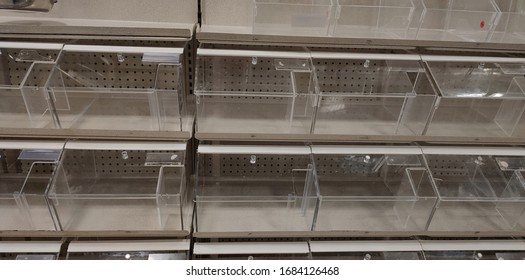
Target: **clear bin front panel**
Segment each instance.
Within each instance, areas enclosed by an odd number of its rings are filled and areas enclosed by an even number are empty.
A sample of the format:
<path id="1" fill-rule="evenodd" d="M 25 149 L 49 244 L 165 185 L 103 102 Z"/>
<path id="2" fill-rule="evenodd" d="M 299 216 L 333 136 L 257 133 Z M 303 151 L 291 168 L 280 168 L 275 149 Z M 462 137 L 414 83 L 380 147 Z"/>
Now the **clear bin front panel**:
<path id="1" fill-rule="evenodd" d="M 520 230 L 525 225 L 521 215 L 525 209 L 525 188 L 522 169 L 525 165 L 525 158 L 513 156 L 461 155 L 424 155 L 427 161 L 440 198 L 429 227 L 429 231 L 501 231 Z"/>
<path id="2" fill-rule="evenodd" d="M 299 36 L 328 36 L 332 15 L 334 12 L 333 0 L 254 0 L 254 11 L 253 34 L 273 34 Z"/>
<path id="3" fill-rule="evenodd" d="M 3 46 L 0 42 L 0 128 L 54 128 L 55 126 L 49 105 L 47 94 L 45 90 L 45 84 L 52 69 L 60 49 L 44 49 L 31 44 L 15 46 Z"/>
<path id="4" fill-rule="evenodd" d="M 522 27 L 525 26 L 525 5 L 523 0 L 507 1 L 509 0 L 495 0 L 496 3 L 501 11 L 500 19 L 495 29 L 490 41 L 500 43 L 523 44 L 525 43 L 525 32 Z"/>
<path id="5" fill-rule="evenodd" d="M 268 133 L 275 134 L 292 133 L 305 134 L 310 133 L 315 107 L 315 87 L 312 71 L 311 60 L 307 58 L 294 58 L 262 57 L 257 54 L 242 56 L 227 56 L 218 54 L 213 56 L 203 55 L 198 56 L 197 79 L 196 83 L 197 115 L 197 131 L 212 133 Z"/>
<path id="6" fill-rule="evenodd" d="M 418 155 L 359 154 L 314 154 L 319 178 L 319 184 L 321 199 L 315 230 L 320 231 L 348 230 L 353 231 L 425 231 L 436 201 L 436 196 L 422 158 Z"/>
<path id="7" fill-rule="evenodd" d="M 196 214 L 197 232 L 251 232 L 274 231 L 307 231 L 311 230 L 316 210 L 318 197 L 314 171 L 309 155 L 301 155 L 241 154 L 198 154 L 199 165 L 196 204 L 197 210 Z"/>
<path id="8" fill-rule="evenodd" d="M 390 39 L 407 39 L 414 38 L 417 31 L 418 23 L 418 18 L 413 18 L 415 8 L 413 0 L 338 0 L 339 6 L 339 11 L 333 35 L 339 37 L 373 38 Z"/>
<path id="9" fill-rule="evenodd" d="M 61 150 L 32 148 L 8 149 L 2 149 L 0 142 L 0 213 L 0 230 L 12 231 L 19 230 L 42 230 L 55 231 L 55 226 L 54 221 L 46 199 L 46 192 L 54 170 L 56 161 L 60 155 Z"/>
<path id="10" fill-rule="evenodd" d="M 419 61 L 415 60 L 402 60 L 368 59 L 364 53 L 359 59 L 326 59 L 314 58 L 314 63 L 319 81 L 320 92 L 320 101 L 316 117 L 314 134 L 374 135 L 421 135 L 431 114 L 436 95 Z"/>
<path id="11" fill-rule="evenodd" d="M 60 128 L 77 129 L 125 130 L 156 131 L 179 131 L 183 129 L 181 119 L 184 109 L 182 82 L 184 76 L 182 69 L 180 49 L 150 48 L 134 48 L 103 46 L 66 46 L 59 59 L 48 84 L 48 89 L 54 102 Z"/>
<path id="12" fill-rule="evenodd" d="M 421 19 L 421 24 L 416 38 L 420 40 L 443 41 L 453 41 L 484 42 L 489 40 L 493 30 L 499 19 L 499 11 L 493 0 L 428 0 L 422 0 L 424 8 Z"/>
<path id="13" fill-rule="evenodd" d="M 521 63 L 495 62 L 455 62 L 431 61 L 428 64 L 441 94 L 440 99 L 428 128 L 427 135 L 444 136 L 497 137 L 525 137 L 525 120 L 524 116 L 525 102 L 525 64 Z"/>
<path id="14" fill-rule="evenodd" d="M 182 151 L 122 150 L 94 150 L 66 149 L 50 190 L 49 196 L 50 202 L 56 211 L 62 230 L 77 231 L 104 231 L 119 230 L 142 231 L 173 230 L 186 230 L 188 221 L 184 221 L 185 202 L 184 198 L 185 190 L 185 176 L 184 167 L 181 163 Z"/>

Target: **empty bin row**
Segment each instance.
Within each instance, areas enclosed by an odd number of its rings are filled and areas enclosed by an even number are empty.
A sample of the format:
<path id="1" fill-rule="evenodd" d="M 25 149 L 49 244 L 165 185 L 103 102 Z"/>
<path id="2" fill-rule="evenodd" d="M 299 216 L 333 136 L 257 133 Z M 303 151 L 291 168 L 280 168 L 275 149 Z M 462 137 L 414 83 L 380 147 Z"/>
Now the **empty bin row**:
<path id="1" fill-rule="evenodd" d="M 525 43 L 525 34 L 521 27 L 525 22 L 525 1 L 485 0 L 343 0 L 253 0 L 253 11 L 252 32 L 256 34 L 264 34 L 306 36 L 328 36 L 358 38 L 407 39 L 447 41 L 521 43 Z M 204 13 L 204 25 L 208 21 Z"/>
<path id="2" fill-rule="evenodd" d="M 192 123 L 190 114 L 187 110 L 184 89 L 185 73 L 183 63 L 183 48 L 137 47 L 85 45 L 71 45 L 35 43 L 0 42 L 0 128 L 51 128 L 105 130 L 174 131 L 191 131 Z"/>
<path id="3" fill-rule="evenodd" d="M 200 145 L 198 149 L 198 161 L 196 199 L 196 232 L 204 233 L 324 231 L 388 232 L 409 231 L 415 232 L 434 231 L 517 231 L 524 230 L 525 190 L 525 150 L 521 148 L 418 147 L 411 146 L 257 146 Z"/>
<path id="4" fill-rule="evenodd" d="M 186 188 L 185 154 L 186 150 L 186 143 L 126 142 L 87 142 L 83 141 L 49 142 L 0 141 L 0 206 L 3 214 L 0 219 L 0 230 L 23 230 L 106 231 L 189 231 L 191 224 L 193 188 Z"/>
<path id="5" fill-rule="evenodd" d="M 203 133 L 237 133 L 343 135 L 395 135 L 416 136 L 420 135 L 462 137 L 525 137 L 525 59 L 509 57 L 443 56 L 404 54 L 355 53 L 242 50 L 199 48 L 197 52 L 196 96 L 197 110 L 197 137 Z"/>

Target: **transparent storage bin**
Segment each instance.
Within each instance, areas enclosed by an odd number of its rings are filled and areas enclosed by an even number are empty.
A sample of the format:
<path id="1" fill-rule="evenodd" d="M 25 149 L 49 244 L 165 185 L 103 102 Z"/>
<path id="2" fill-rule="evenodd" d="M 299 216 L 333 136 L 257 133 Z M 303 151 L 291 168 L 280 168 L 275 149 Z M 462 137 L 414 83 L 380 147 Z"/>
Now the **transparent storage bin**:
<path id="1" fill-rule="evenodd" d="M 297 241 L 299 242 L 196 242 L 194 245 L 193 254 L 193 259 L 202 260 L 212 259 L 225 260 L 305 260 L 310 259 L 310 254 L 308 244 L 309 243 Z"/>
<path id="2" fill-rule="evenodd" d="M 525 243 L 521 240 L 507 240 L 504 239 L 500 240 L 420 240 L 426 259 L 431 260 L 521 260 L 525 259 Z"/>
<path id="3" fill-rule="evenodd" d="M 422 231 L 426 230 L 437 199 L 431 180 L 422 157 L 421 151 L 418 147 L 380 146 L 311 146 L 319 179 L 320 199 L 320 204 L 315 227 L 315 231 Z"/>
<path id="4" fill-rule="evenodd" d="M 56 241 L 4 241 L 0 243 L 0 261 L 5 260 L 57 260 L 59 256 L 62 242 Z"/>
<path id="5" fill-rule="evenodd" d="M 339 37 L 375 38 L 388 39 L 410 39 L 415 37 L 419 23 L 419 18 L 413 18 L 415 7 L 412 0 L 338 0 L 338 12 L 336 16 L 336 22 L 333 35 Z"/>
<path id="6" fill-rule="evenodd" d="M 189 256 L 190 240 L 179 239 L 181 240 L 135 240 L 113 241 L 73 241 L 69 244 L 67 252 L 66 260 L 187 260 Z"/>
<path id="7" fill-rule="evenodd" d="M 200 145 L 198 149 L 198 165 L 196 207 L 196 232 L 260 232 L 293 231 L 310 231 L 313 225 L 315 213 L 318 201 L 318 192 L 313 164 L 310 155 L 310 148 L 303 146 L 296 147 L 284 146 L 244 146 Z"/>
<path id="8" fill-rule="evenodd" d="M 48 102 L 47 94 L 45 91 L 45 84 L 55 61 L 62 47 L 62 44 L 30 43 L 6 42 L 0 42 L 0 128 L 55 128 Z"/>
<path id="9" fill-rule="evenodd" d="M 65 45 L 54 69 L 47 86 L 50 95 L 54 102 L 54 108 L 58 117 L 59 128 L 76 129 L 123 130 L 158 131 L 183 131 L 182 117 L 185 109 L 184 102 L 182 54 L 183 50 L 179 48 L 134 47 L 110 46 Z"/>
<path id="10" fill-rule="evenodd" d="M 371 241 L 310 241 L 310 247 L 313 260 L 420 260 L 424 259 L 421 247 L 418 241 L 412 240 L 391 240 L 385 241 L 383 240 Z"/>
<path id="11" fill-rule="evenodd" d="M 423 40 L 442 41 L 455 41 L 484 42 L 490 39 L 493 30 L 498 21 L 500 14 L 498 6 L 491 0 L 421 0 L 423 5 L 423 12 L 421 18 L 421 23 L 417 35 L 417 39 Z"/>
<path id="12" fill-rule="evenodd" d="M 525 43 L 525 31 L 522 26 L 525 26 L 525 2 L 521 0 L 510 1 L 506 0 L 495 0 L 496 3 L 501 11 L 501 17 L 491 37 L 490 41 L 493 42 L 517 44 L 521 44 Z"/>
<path id="13" fill-rule="evenodd" d="M 455 147 L 423 147 L 423 152 L 436 187 L 439 199 L 429 227 L 429 231 L 502 231 L 523 230 L 523 224 L 522 214 L 525 209 L 525 191 L 523 175 L 525 164 L 525 150 L 517 148 L 477 148 Z"/>
<path id="14" fill-rule="evenodd" d="M 344 53 L 319 53 L 313 52 L 312 54 L 320 89 L 320 100 L 316 116 L 314 134 L 388 135 L 421 135 L 431 114 L 436 95 L 422 66 L 419 55 Z"/>
<path id="15" fill-rule="evenodd" d="M 204 133 L 266 133 L 275 134 L 292 133 L 305 134 L 310 133 L 315 107 L 315 87 L 310 56 L 307 52 L 287 52 L 207 49 L 201 48 L 197 50 L 196 96 L 197 110 L 197 132 Z"/>
<path id="16" fill-rule="evenodd" d="M 0 230 L 7 231 L 40 230 L 51 231 L 55 231 L 55 223 L 46 198 L 46 193 L 55 168 L 56 163 L 60 156 L 64 143 L 58 142 L 38 142 L 16 141 L 0 141 L 0 214 Z"/>
<path id="17" fill-rule="evenodd" d="M 137 231 L 188 231 L 191 223 L 191 189 L 186 189 L 184 160 L 186 145 L 182 143 L 130 142 L 95 142 L 73 141 L 67 143 L 59 165 L 50 187 L 48 198 L 58 217 L 61 230 L 68 231 L 116 231 L 120 230 Z"/>
<path id="18" fill-rule="evenodd" d="M 253 33 L 260 34 L 303 36 L 327 36 L 329 33 L 330 26 L 335 7 L 332 2 L 336 0 L 254 0 L 254 10 Z"/>
<path id="19" fill-rule="evenodd" d="M 516 58 L 435 56 L 423 56 L 437 85 L 440 97 L 426 134 L 440 136 L 491 137 L 525 137 L 525 121 L 523 114 L 525 107 L 525 60 Z"/>

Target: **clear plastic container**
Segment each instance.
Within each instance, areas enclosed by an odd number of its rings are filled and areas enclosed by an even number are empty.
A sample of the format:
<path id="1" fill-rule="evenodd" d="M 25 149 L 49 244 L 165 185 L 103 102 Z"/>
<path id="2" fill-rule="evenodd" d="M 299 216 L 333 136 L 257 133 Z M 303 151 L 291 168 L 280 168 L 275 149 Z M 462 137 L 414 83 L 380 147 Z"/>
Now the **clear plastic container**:
<path id="1" fill-rule="evenodd" d="M 436 95 L 422 66 L 418 55 L 345 53 L 321 53 L 313 52 L 312 56 L 317 75 L 320 91 L 320 101 L 316 116 L 314 134 L 386 135 L 421 135 L 431 114 Z"/>
<path id="2" fill-rule="evenodd" d="M 386 241 L 382 240 L 372 240 L 368 241 L 310 241 L 310 247 L 313 260 L 417 260 L 424 259 L 421 247 L 418 241 L 412 240 L 390 240 Z"/>
<path id="3" fill-rule="evenodd" d="M 114 46 L 66 45 L 63 50 L 53 71 L 47 86 L 50 95 L 54 103 L 54 108 L 58 117 L 59 128 L 76 129 L 124 130 L 159 131 L 184 131 L 182 117 L 185 113 L 183 82 L 184 78 L 182 62 L 182 48 L 128 47 Z"/>
<path id="4" fill-rule="evenodd" d="M 423 152 L 438 193 L 439 199 L 429 227 L 429 231 L 502 231 L 523 230 L 523 222 L 522 214 L 525 209 L 525 188 L 523 176 L 525 164 L 525 150 L 517 148 L 478 148 L 456 147 L 423 147 Z"/>
<path id="5" fill-rule="evenodd" d="M 338 0 L 338 12 L 336 18 L 336 23 L 333 34 L 334 36 L 343 37 L 373 38 L 390 39 L 410 39 L 415 37 L 419 23 L 419 18 L 413 18 L 415 7 L 412 0 Z"/>
<path id="6" fill-rule="evenodd" d="M 62 231 L 114 231 L 119 230 L 142 231 L 188 231 L 191 223 L 191 206 L 192 188 L 186 188 L 184 159 L 186 146 L 184 143 L 127 142 L 95 142 L 73 141 L 67 143 L 59 165 L 50 187 L 48 198 L 58 217 Z"/>
<path id="7" fill-rule="evenodd" d="M 258 34 L 287 35 L 298 36 L 298 35 L 309 36 L 327 36 L 329 33 L 330 26 L 335 7 L 332 2 L 336 0 L 254 0 L 254 10 L 253 33 Z"/>
<path id="8" fill-rule="evenodd" d="M 500 14 L 498 7 L 492 0 L 422 0 L 423 6 L 423 12 L 421 16 L 421 24 L 416 38 L 422 40 L 445 41 L 457 41 L 484 42 L 490 39 L 493 30 L 498 21 Z"/>
<path id="9" fill-rule="evenodd" d="M 315 227 L 315 231 L 426 231 L 437 198 L 422 156 L 421 150 L 417 147 L 381 146 L 311 146 L 319 179 L 320 199 L 320 204 Z"/>
<path id="10" fill-rule="evenodd" d="M 492 137 L 525 137 L 525 120 L 523 116 L 525 108 L 525 60 L 516 58 L 435 56 L 423 56 L 423 60 L 426 62 L 437 85 L 440 97 L 433 116 L 429 124 L 426 134 L 440 136 Z"/>
<path id="11" fill-rule="evenodd" d="M 525 32 L 522 27 L 525 26 L 525 1 L 521 0 L 514 1 L 502 0 L 495 0 L 496 3 L 501 11 L 501 17 L 491 37 L 490 41 L 493 42 L 517 44 L 521 44 L 525 43 Z"/>
<path id="12" fill-rule="evenodd" d="M 294 133 L 303 134 L 310 133 L 315 107 L 315 87 L 310 56 L 307 52 L 291 52 L 207 49 L 201 48 L 197 50 L 196 96 L 197 100 L 197 132 L 204 133 L 268 133 L 273 134 Z"/>
<path id="13" fill-rule="evenodd" d="M 189 257 L 188 253 L 190 249 L 190 240 L 179 239 L 181 240 L 135 240 L 113 241 L 73 241 L 69 244 L 66 259 L 69 260 L 185 260 Z"/>
<path id="14" fill-rule="evenodd" d="M 55 61 L 62 47 L 62 44 L 30 43 L 6 42 L 0 42 L 0 128 L 51 128 L 55 127 L 49 106 L 47 94 L 45 91 L 45 84 Z"/>
<path id="15" fill-rule="evenodd" d="M 40 230 L 55 231 L 55 224 L 46 199 L 46 192 L 57 162 L 60 156 L 64 143 L 62 142 L 38 142 L 16 141 L 0 141 L 0 213 L 0 230 L 10 231 L 23 230 Z"/>
<path id="16" fill-rule="evenodd" d="M 196 232 L 265 232 L 288 231 L 311 231 L 318 202 L 318 192 L 314 169 L 310 154 L 310 148 L 303 146 L 242 146 L 200 145 L 198 149 L 198 162 L 196 208 Z"/>

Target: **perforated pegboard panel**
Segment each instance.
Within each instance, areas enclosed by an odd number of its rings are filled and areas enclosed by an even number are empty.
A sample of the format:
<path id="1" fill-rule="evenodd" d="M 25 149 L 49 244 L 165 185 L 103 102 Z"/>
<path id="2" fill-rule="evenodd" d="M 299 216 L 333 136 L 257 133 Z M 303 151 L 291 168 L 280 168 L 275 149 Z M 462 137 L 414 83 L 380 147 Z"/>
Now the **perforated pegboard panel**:
<path id="1" fill-rule="evenodd" d="M 314 59 L 314 64 L 320 87 L 322 92 L 347 93 L 370 93 L 381 92 L 381 87 L 387 87 L 389 92 L 406 93 L 411 92 L 413 88 L 413 84 L 407 83 L 407 79 L 392 79 L 389 84 L 384 84 L 386 75 L 389 75 L 388 70 L 388 65 L 383 61 L 371 61 L 366 64 L 366 57 L 359 60 L 325 59 Z"/>
<path id="2" fill-rule="evenodd" d="M 111 88 L 135 88 L 142 89 L 154 87 L 157 80 L 157 88 L 168 90 L 180 89 L 179 82 L 179 75 L 184 86 L 193 89 L 192 77 L 186 78 L 183 73 L 184 69 L 164 67 L 157 79 L 157 69 L 155 64 L 142 64 L 142 55 L 126 54 L 122 56 L 124 62 L 118 62 L 117 54 L 105 54 L 85 53 L 83 54 L 67 54 L 60 60 L 61 68 L 67 72 L 71 70 L 81 74 L 81 80 L 90 81 L 86 84 L 92 87 Z M 0 77 L 0 79 L 8 80 L 2 83 L 15 85 L 20 84 L 31 66 L 31 62 L 18 62 L 13 59 L 6 59 L 11 57 L 16 58 L 22 50 L 10 49 L 2 49 L 2 56 L 6 57 L 0 61 L 3 65 L 8 77 Z M 154 41 L 134 41 L 116 40 L 112 41 L 102 40 L 83 40 L 76 43 L 87 44 L 118 45 L 125 45 L 156 47 L 167 47 L 182 46 L 189 50 L 190 46 L 184 42 Z M 27 81 L 27 86 L 44 86 L 52 67 L 40 67 L 30 74 Z M 56 61 L 59 51 L 36 50 L 31 52 L 36 53 L 43 58 Z M 193 70 L 191 54 L 185 53 L 183 58 L 189 74 Z M 76 82 L 64 75 L 66 86 L 79 86 Z M 56 76 L 50 85 L 61 85 Z"/>
<path id="3" fill-rule="evenodd" d="M 470 158 L 466 157 L 456 156 L 427 156 L 427 162 L 433 177 L 438 178 L 444 176 L 466 176 L 468 173 L 468 166 Z"/>
<path id="4" fill-rule="evenodd" d="M 293 169 L 307 169 L 310 162 L 310 156 L 276 155 L 201 155 L 199 157 L 199 176 L 268 176 L 272 177 L 283 176 L 290 176 Z"/>
<path id="5" fill-rule="evenodd" d="M 97 174 L 105 176 L 123 176 L 130 177 L 153 176 L 157 176 L 160 169 L 160 165 L 146 166 L 147 158 L 147 153 L 162 153 L 172 155 L 176 155 L 181 161 L 181 166 L 184 162 L 184 155 L 182 151 L 160 151 L 126 150 L 67 150 L 62 160 L 64 168 L 72 172 L 78 171 L 80 174 L 87 168 L 93 168 Z"/>
<path id="6" fill-rule="evenodd" d="M 350 155 L 346 156 L 316 156 L 315 161 L 317 174 L 320 176 L 330 176 L 335 175 L 339 176 L 343 175 L 370 176 L 378 173 L 380 170 L 373 170 L 382 160 L 383 156 L 379 155 Z"/>
<path id="7" fill-rule="evenodd" d="M 24 57 L 20 55 L 21 50 L 15 49 L 1 49 L 2 55 L 0 59 L 0 63 L 5 64 L 1 68 L 6 69 L 8 74 L 8 81 L 1 82 L 4 84 L 11 85 L 20 85 L 30 69 L 32 63 L 27 61 L 22 61 L 19 59 Z M 49 66 L 47 67 L 39 67 L 35 68 L 26 81 L 26 85 L 31 86 L 44 86 L 48 76 L 52 68 Z M 55 61 L 58 55 L 58 51 L 36 50 L 32 50 L 31 55 L 34 59 L 39 57 L 44 61 Z M 0 78 L 4 80 L 7 76 Z"/>
<path id="8" fill-rule="evenodd" d="M 32 166 L 33 166 L 32 174 L 52 174 L 54 170 L 54 166 L 51 161 L 49 164 L 45 163 L 38 163 L 34 164 L 35 161 L 31 160 L 19 160 L 18 157 L 21 151 L 22 150 L 0 150 L 0 174 L 6 171 L 9 173 L 13 173 L 28 174 Z"/>
<path id="9" fill-rule="evenodd" d="M 293 92 L 290 72 L 285 70 L 276 70 L 273 58 L 255 58 L 252 62 L 252 58 L 222 57 L 202 57 L 199 62 L 198 69 L 198 78 L 197 90 L 219 91 L 236 93 L 247 92 L 284 93 L 289 93 Z"/>
<path id="10" fill-rule="evenodd" d="M 67 53 L 58 61 L 58 67 L 63 71 L 62 75 L 65 87 L 70 87 L 87 86 L 101 88 L 127 88 L 144 89 L 155 88 L 155 84 L 161 89 L 174 90 L 178 88 L 179 70 L 177 67 L 164 66 L 160 69 L 158 78 L 157 75 L 158 64 L 154 63 L 151 64 L 142 62 L 143 54 L 92 53 Z"/>

